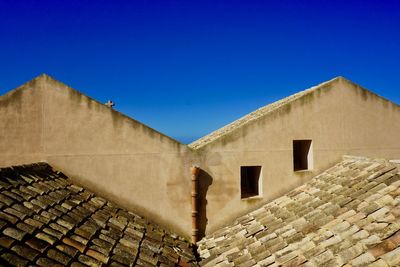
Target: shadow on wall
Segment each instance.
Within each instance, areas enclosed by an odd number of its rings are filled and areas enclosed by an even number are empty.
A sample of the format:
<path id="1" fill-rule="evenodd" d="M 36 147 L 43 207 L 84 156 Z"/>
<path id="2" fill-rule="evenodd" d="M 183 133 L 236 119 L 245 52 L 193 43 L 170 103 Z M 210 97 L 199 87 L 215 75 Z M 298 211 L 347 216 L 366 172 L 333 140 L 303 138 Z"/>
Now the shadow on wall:
<path id="1" fill-rule="evenodd" d="M 201 240 L 205 235 L 205 233 L 208 221 L 207 216 L 207 198 L 206 200 L 207 192 L 209 187 L 212 183 L 212 178 L 208 173 L 203 170 L 200 170 L 199 177 L 199 193 L 198 197 L 199 203 L 198 224 L 198 230 L 199 228 L 198 236 L 199 240 Z"/>

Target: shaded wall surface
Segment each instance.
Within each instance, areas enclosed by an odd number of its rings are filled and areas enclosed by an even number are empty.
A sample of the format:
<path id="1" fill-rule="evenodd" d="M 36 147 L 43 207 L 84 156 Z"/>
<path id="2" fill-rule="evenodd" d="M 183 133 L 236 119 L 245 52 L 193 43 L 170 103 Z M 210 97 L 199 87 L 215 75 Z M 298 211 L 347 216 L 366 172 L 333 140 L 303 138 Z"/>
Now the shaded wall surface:
<path id="1" fill-rule="evenodd" d="M 9 166 L 18 163 L 31 163 L 39 160 L 43 160 L 43 149 L 42 128 L 43 114 L 42 109 L 43 105 L 42 98 L 42 85 L 35 80 L 32 80 L 21 87 L 5 95 L 0 98 L 0 158 L 2 166 Z M 31 89 L 36 87 L 36 91 Z"/>
<path id="2" fill-rule="evenodd" d="M 185 236 L 189 236 L 191 231 L 190 218 L 190 149 L 176 141 L 91 99 L 43 74 L 8 94 L 0 98 L 1 153 L 0 158 L 0 165 L 7 166 L 44 160 L 68 174 L 74 181 L 127 208 L 135 211 L 151 220 L 156 221 Z"/>
<path id="3" fill-rule="evenodd" d="M 386 158 L 400 158 L 400 107 L 369 92 L 342 78 L 338 78 L 314 91 L 250 123 L 240 127 L 199 148 L 196 152 L 199 156 L 200 164 L 212 179 L 212 184 L 208 187 L 207 200 L 207 214 L 208 220 L 207 233 L 211 233 L 220 227 L 230 222 L 235 218 L 284 194 L 340 161 L 343 155 L 355 155 Z M 262 166 L 259 196 L 241 199 L 240 170 L 241 166 Z M 312 140 L 313 166 L 311 170 L 295 172 L 293 164 L 293 140 Z"/>
<path id="4" fill-rule="evenodd" d="M 71 177 L 74 183 L 80 184 L 127 209 L 132 210 L 188 238 L 191 234 L 190 165 L 195 164 L 201 166 L 199 220 L 201 233 L 210 233 L 241 215 L 254 209 L 304 183 L 312 177 L 338 162 L 344 154 L 388 158 L 400 158 L 400 107 L 373 94 L 342 78 L 324 84 L 314 91 L 284 105 L 270 113 L 242 126 L 195 150 L 172 139 L 85 96 L 63 84 L 43 75 L 0 98 L 0 166 L 8 166 L 45 160 Z M 260 196 L 241 199 L 240 176 L 240 166 L 261 166 Z M 313 163 L 312 170 L 293 172 L 293 140 L 312 140 Z"/>

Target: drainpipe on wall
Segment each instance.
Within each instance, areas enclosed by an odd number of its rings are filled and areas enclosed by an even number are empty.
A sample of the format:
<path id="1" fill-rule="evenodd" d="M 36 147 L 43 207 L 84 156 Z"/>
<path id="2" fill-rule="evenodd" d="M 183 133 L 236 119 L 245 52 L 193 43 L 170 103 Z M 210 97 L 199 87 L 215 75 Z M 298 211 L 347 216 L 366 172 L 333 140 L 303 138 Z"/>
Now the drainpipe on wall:
<path id="1" fill-rule="evenodd" d="M 191 177 L 192 185 L 191 195 L 192 203 L 192 243 L 195 244 L 198 240 L 198 231 L 199 233 L 198 224 L 198 212 L 199 214 L 198 208 L 199 204 L 198 203 L 198 175 L 200 172 L 200 168 L 197 166 L 193 166 L 191 167 L 191 171 L 192 179 Z"/>

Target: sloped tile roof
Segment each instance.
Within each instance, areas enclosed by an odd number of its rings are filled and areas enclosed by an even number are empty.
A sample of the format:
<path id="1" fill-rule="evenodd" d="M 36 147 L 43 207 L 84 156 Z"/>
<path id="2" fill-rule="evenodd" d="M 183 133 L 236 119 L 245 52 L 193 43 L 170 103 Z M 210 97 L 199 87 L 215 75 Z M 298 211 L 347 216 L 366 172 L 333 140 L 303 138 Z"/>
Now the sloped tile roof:
<path id="1" fill-rule="evenodd" d="M 72 184 L 66 176 L 54 170 L 48 165 L 44 163 L 0 169 L 0 265 L 13 266 L 25 266 L 29 265 L 48 266 L 134 266 L 172 266 L 189 263 L 195 261 L 190 244 L 183 239 L 147 221 L 138 215 L 120 208 L 84 189 Z"/>
<path id="2" fill-rule="evenodd" d="M 238 219 L 231 225 L 221 229 L 197 243 L 198 251 L 202 260 L 200 264 L 206 266 L 286 266 L 400 266 L 400 170 L 399 165 L 389 161 L 350 157 L 346 157 L 342 162 L 282 197 Z"/>
<path id="3" fill-rule="evenodd" d="M 342 77 L 337 77 L 330 80 L 322 83 L 318 85 L 294 94 L 280 100 L 267 105 L 260 108 L 219 129 L 195 141 L 188 145 L 191 149 L 198 149 L 212 142 L 225 135 L 230 133 L 239 128 L 250 122 L 254 121 L 270 113 L 275 111 L 284 106 L 289 104 L 294 101 L 309 94 L 326 86 L 336 81 Z"/>

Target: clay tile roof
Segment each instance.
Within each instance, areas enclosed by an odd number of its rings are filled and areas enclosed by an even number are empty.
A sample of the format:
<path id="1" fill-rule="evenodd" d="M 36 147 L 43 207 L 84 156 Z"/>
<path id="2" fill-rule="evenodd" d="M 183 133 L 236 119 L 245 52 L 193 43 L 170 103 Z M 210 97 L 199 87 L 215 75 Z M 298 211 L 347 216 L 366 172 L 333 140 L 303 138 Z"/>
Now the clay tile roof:
<path id="1" fill-rule="evenodd" d="M 334 266 L 394 266 L 400 266 L 400 167 L 399 162 L 350 157 L 345 157 L 343 161 L 300 187 L 256 210 L 237 219 L 233 224 L 219 230 L 198 243 L 198 251 L 202 260 L 200 264 L 204 266 L 252 266 L 256 264 L 260 266 Z"/>
<path id="2" fill-rule="evenodd" d="M 305 90 L 299 92 L 275 102 L 272 103 L 260 108 L 229 124 L 187 145 L 193 149 L 198 149 L 216 140 L 221 137 L 226 135 L 243 126 L 248 123 L 256 120 L 289 104 L 294 101 L 303 97 L 332 83 L 343 77 L 338 77 L 322 83 L 318 85 Z"/>
<path id="3" fill-rule="evenodd" d="M 133 213 L 120 208 L 84 189 L 71 183 L 67 177 L 44 163 L 0 169 L 0 265 L 10 266 L 26 266 L 30 265 L 47 266 L 134 266 L 173 266 L 179 264 L 190 264 L 195 261 L 192 250 L 188 242 Z"/>

